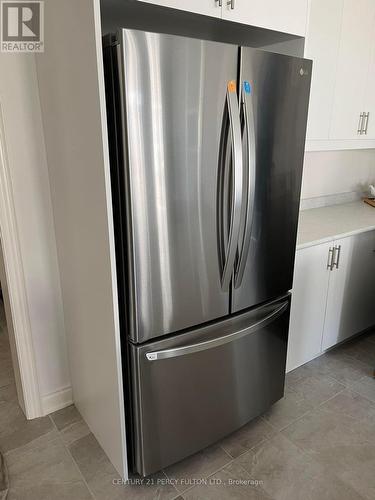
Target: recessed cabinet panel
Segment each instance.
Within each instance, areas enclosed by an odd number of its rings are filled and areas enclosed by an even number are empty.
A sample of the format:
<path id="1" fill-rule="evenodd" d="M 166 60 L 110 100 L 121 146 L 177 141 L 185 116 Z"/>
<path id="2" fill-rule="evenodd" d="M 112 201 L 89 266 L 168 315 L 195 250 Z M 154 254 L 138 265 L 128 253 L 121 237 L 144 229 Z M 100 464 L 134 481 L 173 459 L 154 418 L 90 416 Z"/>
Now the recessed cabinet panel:
<path id="1" fill-rule="evenodd" d="M 281 1 L 273 0 L 223 0 L 223 19 L 283 32 L 291 33 L 296 35 L 305 36 L 306 32 L 307 12 L 308 3 L 307 0 L 285 0 Z"/>
<path id="2" fill-rule="evenodd" d="M 287 363 L 287 371 L 290 371 L 320 355 L 329 280 L 331 272 L 327 268 L 329 250 L 332 244 L 328 243 L 297 250 L 294 276 L 289 337 Z"/>
<path id="3" fill-rule="evenodd" d="M 335 87 L 330 139 L 345 139 L 349 140 L 358 139 L 358 129 L 360 125 L 360 114 L 364 109 L 364 100 L 373 36 L 373 18 L 375 10 L 375 0 L 344 0 L 344 7 L 339 55 L 337 65 L 336 83 Z"/>
<path id="4" fill-rule="evenodd" d="M 375 233 L 373 231 L 335 241 L 336 255 L 338 266 L 331 272 L 323 340 L 323 349 L 327 349 L 368 328 L 375 324 Z"/>
<path id="5" fill-rule="evenodd" d="M 340 43 L 341 28 L 344 0 L 312 0 L 310 8 L 305 49 L 305 57 L 313 60 L 313 66 L 307 136 L 307 140 L 321 140 L 328 139 L 333 105 L 336 76 L 336 69 Z"/>
<path id="6" fill-rule="evenodd" d="M 363 108 L 368 114 L 365 125 L 366 133 L 363 137 L 368 140 L 375 140 L 375 13 L 374 11 L 373 20 L 371 43 L 371 53 L 370 66 L 368 74 L 366 89 L 365 94 L 365 103 Z"/>
<path id="7" fill-rule="evenodd" d="M 142 2 L 150 3 L 166 7 L 183 10 L 209 16 L 221 18 L 222 12 L 221 6 L 218 1 L 212 0 L 142 0 Z"/>

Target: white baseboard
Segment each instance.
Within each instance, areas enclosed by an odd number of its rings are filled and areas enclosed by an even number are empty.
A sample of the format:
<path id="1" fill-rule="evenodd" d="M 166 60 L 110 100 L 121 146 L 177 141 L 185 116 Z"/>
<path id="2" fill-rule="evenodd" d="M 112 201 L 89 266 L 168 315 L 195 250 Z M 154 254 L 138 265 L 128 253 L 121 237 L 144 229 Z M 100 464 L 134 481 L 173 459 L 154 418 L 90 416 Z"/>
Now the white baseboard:
<path id="1" fill-rule="evenodd" d="M 69 386 L 53 393 L 46 395 L 41 397 L 43 414 L 44 416 L 73 404 L 73 397 L 72 388 Z"/>

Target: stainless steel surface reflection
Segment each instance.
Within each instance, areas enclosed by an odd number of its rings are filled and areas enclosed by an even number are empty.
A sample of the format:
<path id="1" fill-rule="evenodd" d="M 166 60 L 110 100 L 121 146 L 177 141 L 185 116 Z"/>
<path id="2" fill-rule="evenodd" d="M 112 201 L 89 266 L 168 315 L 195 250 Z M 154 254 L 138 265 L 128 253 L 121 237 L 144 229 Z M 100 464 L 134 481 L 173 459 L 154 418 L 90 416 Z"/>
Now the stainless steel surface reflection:
<path id="1" fill-rule="evenodd" d="M 216 201 L 218 150 L 228 82 L 237 78 L 237 47 L 186 38 L 123 29 L 121 36 L 124 96 L 127 147 L 126 164 L 128 175 L 127 195 L 130 199 L 131 225 L 129 229 L 133 260 L 130 264 L 131 287 L 135 308 L 130 335 L 134 341 L 139 342 L 221 317 L 229 312 L 228 292 L 221 291 L 220 270 L 217 246 Z"/>
<path id="2" fill-rule="evenodd" d="M 122 345 L 124 364 L 129 461 L 133 471 L 148 475 L 208 446 L 262 413 L 283 396 L 290 307 L 289 291 L 292 281 L 311 67 L 311 62 L 214 42 L 122 29 L 105 52 L 106 86 L 113 205 Z"/>
<path id="3" fill-rule="evenodd" d="M 232 298 L 232 312 L 240 311 L 279 296 L 292 288 L 295 250 L 306 128 L 306 120 L 309 98 L 311 67 L 311 61 L 259 51 L 242 47 L 241 52 L 241 80 L 242 88 L 246 81 L 252 90 L 248 93 L 242 92 L 242 107 L 246 117 L 246 123 L 253 136 L 249 139 L 244 134 L 244 138 L 249 144 L 249 162 L 250 184 L 249 193 L 253 188 L 251 210 L 249 215 L 251 222 L 246 229 L 243 239 L 250 238 L 246 258 L 242 260 L 242 270 L 239 265 L 239 274 L 244 273 L 240 283 L 235 282 Z M 253 160 L 251 153 L 256 154 Z"/>
<path id="4" fill-rule="evenodd" d="M 131 346 L 131 354 L 134 373 L 135 449 L 135 461 L 137 470 L 142 474 L 147 475 L 182 459 L 211 444 L 237 429 L 266 410 L 283 395 L 290 305 L 288 297 L 260 308 L 190 332 L 142 346 Z M 147 354 L 171 351 L 173 356 L 149 359 Z M 216 347 L 204 349 L 195 348 L 201 341 L 212 342 Z M 230 342 L 226 342 L 226 334 L 234 335 Z"/>

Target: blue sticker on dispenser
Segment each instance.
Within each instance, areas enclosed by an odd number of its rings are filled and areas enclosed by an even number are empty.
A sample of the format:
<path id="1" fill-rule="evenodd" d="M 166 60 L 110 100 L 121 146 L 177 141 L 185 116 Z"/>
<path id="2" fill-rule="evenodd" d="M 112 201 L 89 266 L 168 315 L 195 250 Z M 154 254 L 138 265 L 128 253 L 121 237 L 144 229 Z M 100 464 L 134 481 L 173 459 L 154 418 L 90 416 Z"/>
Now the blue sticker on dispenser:
<path id="1" fill-rule="evenodd" d="M 244 81 L 244 90 L 246 93 L 251 94 L 251 86 L 250 82 L 246 81 Z"/>

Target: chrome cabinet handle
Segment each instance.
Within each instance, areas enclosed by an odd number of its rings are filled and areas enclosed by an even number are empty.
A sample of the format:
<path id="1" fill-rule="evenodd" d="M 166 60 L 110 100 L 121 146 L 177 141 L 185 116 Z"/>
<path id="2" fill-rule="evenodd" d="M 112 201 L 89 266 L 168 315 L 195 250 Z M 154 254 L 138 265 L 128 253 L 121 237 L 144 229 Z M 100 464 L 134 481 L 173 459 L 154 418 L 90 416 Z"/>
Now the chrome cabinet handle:
<path id="1" fill-rule="evenodd" d="M 334 247 L 333 255 L 334 255 L 332 268 L 334 268 L 334 266 L 337 270 L 339 267 L 340 260 L 341 254 L 341 245 Z"/>
<path id="2" fill-rule="evenodd" d="M 219 4 L 218 5 L 220 8 L 222 5 L 222 0 L 215 0 L 215 4 Z"/>
<path id="3" fill-rule="evenodd" d="M 369 115 L 371 113 L 368 112 L 364 113 L 364 121 L 363 132 L 366 136 L 367 134 L 368 129 Z"/>
<path id="4" fill-rule="evenodd" d="M 225 255 L 225 261 L 221 283 L 223 291 L 228 291 L 233 272 L 237 251 L 238 243 L 240 235 L 241 224 L 243 189 L 243 159 L 241 133 L 240 114 L 235 82 L 233 81 L 228 83 L 227 92 L 227 103 L 229 115 L 233 168 L 231 213 L 230 222 L 228 243 Z"/>
<path id="5" fill-rule="evenodd" d="M 362 135 L 363 131 L 363 126 L 364 114 L 363 111 L 360 115 L 358 126 L 357 133 L 358 135 Z"/>
<path id="6" fill-rule="evenodd" d="M 329 248 L 328 259 L 327 265 L 327 269 L 331 271 L 333 270 L 333 262 L 334 252 L 334 248 L 330 247 L 332 248 Z"/>
<path id="7" fill-rule="evenodd" d="M 242 282 L 251 243 L 252 232 L 254 221 L 255 199 L 256 171 L 256 149 L 255 128 L 253 102 L 251 96 L 251 91 L 250 82 L 243 82 L 241 98 L 244 122 L 244 130 L 246 134 L 247 150 L 246 164 L 245 168 L 247 172 L 247 186 L 244 182 L 244 188 L 246 200 L 246 209 L 243 214 L 243 224 L 241 228 L 243 235 L 242 240 L 242 244 L 239 249 L 239 257 L 238 264 L 235 276 L 234 287 L 238 288 Z"/>
<path id="8" fill-rule="evenodd" d="M 266 326 L 286 311 L 289 305 L 289 302 L 283 302 L 282 305 L 278 304 L 274 311 L 265 316 L 264 318 L 241 330 L 218 338 L 190 345 L 178 347 L 173 349 L 167 349 L 159 351 L 146 353 L 146 359 L 149 361 L 155 361 L 165 359 L 173 358 L 184 355 L 191 354 L 203 351 L 224 345 L 242 338 L 251 334 L 256 330 L 258 330 Z"/>
<path id="9" fill-rule="evenodd" d="M 227 6 L 230 6 L 232 11 L 233 10 L 235 9 L 235 0 L 228 0 L 227 2 Z"/>

